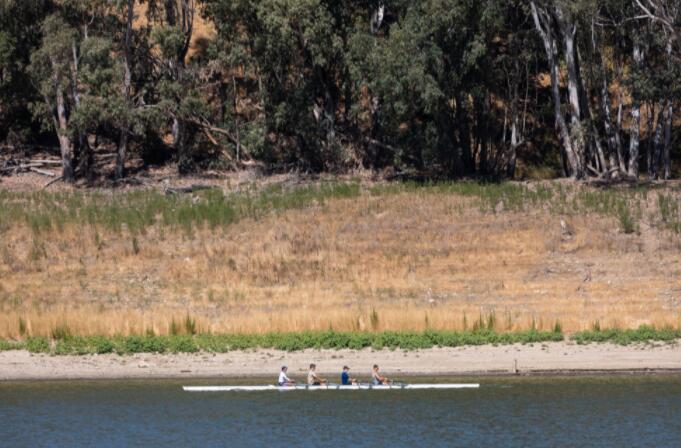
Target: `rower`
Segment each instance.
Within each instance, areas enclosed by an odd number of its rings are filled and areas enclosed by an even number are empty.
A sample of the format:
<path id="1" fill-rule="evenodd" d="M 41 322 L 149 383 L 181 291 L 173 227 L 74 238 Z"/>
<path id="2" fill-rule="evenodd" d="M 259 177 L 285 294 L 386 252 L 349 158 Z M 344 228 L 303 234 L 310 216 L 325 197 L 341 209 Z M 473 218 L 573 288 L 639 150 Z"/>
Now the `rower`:
<path id="1" fill-rule="evenodd" d="M 278 383 L 279 386 L 291 386 L 295 384 L 297 382 L 294 380 L 289 378 L 286 373 L 288 369 L 288 367 L 286 366 L 282 366 L 279 376 Z"/>
<path id="2" fill-rule="evenodd" d="M 322 378 L 317 375 L 316 370 L 316 366 L 314 363 L 310 364 L 310 369 L 308 373 L 307 379 L 307 383 L 308 385 L 312 385 L 319 386 L 317 385 L 327 384 L 327 380 Z"/>
<path id="3" fill-rule="evenodd" d="M 376 363 L 373 367 L 372 376 L 372 381 L 373 385 L 383 385 L 389 383 L 389 379 L 387 377 L 380 375 L 379 371 L 379 367 Z"/>
<path id="4" fill-rule="evenodd" d="M 344 366 L 341 375 L 341 385 L 357 385 L 358 383 L 357 379 L 349 377 L 349 372 L 350 368 L 348 366 Z"/>

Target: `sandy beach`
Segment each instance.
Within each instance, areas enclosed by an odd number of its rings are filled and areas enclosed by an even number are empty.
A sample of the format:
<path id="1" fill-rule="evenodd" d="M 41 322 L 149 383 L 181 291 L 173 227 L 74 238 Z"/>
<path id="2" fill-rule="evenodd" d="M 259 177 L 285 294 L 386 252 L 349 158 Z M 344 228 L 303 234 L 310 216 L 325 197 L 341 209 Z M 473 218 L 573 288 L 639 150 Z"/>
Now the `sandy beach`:
<path id="1" fill-rule="evenodd" d="M 206 353 L 188 354 L 138 354 L 127 356 L 114 355 L 56 356 L 30 353 L 26 351 L 8 351 L 0 353 L 0 380 L 115 379 L 178 378 L 230 378 L 268 376 L 275 377 L 281 365 L 286 364 L 293 377 L 303 378 L 310 362 L 315 362 L 323 375 L 337 375 L 345 364 L 351 366 L 356 377 L 368 376 L 371 366 L 375 363 L 380 364 L 385 374 L 396 377 L 417 376 L 513 375 L 622 373 L 681 372 L 681 346 L 674 344 L 619 346 L 610 344 L 579 345 L 565 342 L 525 345 L 437 348 L 417 351 L 387 350 L 308 350 L 291 353 L 273 350 L 238 351 L 221 354 Z"/>

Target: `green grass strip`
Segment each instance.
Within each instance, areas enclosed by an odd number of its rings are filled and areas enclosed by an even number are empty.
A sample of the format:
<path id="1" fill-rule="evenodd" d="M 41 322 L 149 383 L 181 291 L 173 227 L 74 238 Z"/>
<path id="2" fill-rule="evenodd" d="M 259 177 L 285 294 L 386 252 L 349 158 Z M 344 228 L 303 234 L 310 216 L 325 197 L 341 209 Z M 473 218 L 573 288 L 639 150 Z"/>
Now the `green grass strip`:
<path id="1" fill-rule="evenodd" d="M 207 226 L 211 228 L 224 227 L 245 218 L 259 219 L 270 213 L 325 204 L 329 199 L 354 198 L 361 194 L 360 184 L 356 183 L 332 182 L 287 189 L 277 185 L 257 191 L 245 191 L 238 193 L 225 193 L 219 189 L 202 191 L 192 195 L 165 195 L 161 192 L 150 190 L 111 193 L 78 191 L 67 193 L 17 193 L 0 191 L 0 233 L 14 224 L 24 223 L 37 235 L 63 230 L 66 224 L 88 225 L 119 233 L 126 229 L 133 235 L 145 232 L 151 226 L 160 225 L 189 232 L 198 227 Z"/>
<path id="2" fill-rule="evenodd" d="M 360 350 L 365 348 L 414 350 L 438 347 L 457 347 L 466 346 L 523 344 L 564 341 L 565 337 L 561 331 L 542 331 L 532 330 L 520 332 L 501 333 L 485 329 L 472 331 L 381 332 L 377 333 L 347 332 L 317 332 L 250 334 L 224 334 L 172 335 L 163 336 L 142 335 L 106 337 L 100 336 L 66 336 L 53 340 L 43 337 L 31 337 L 23 341 L 0 341 L 0 351 L 26 349 L 34 353 L 48 353 L 56 355 L 78 355 L 116 353 L 121 355 L 137 353 L 184 353 L 205 352 L 224 353 L 237 350 L 258 349 L 274 349 L 292 352 L 307 349 L 349 349 Z M 668 342 L 681 339 L 681 330 L 642 326 L 637 329 L 597 329 L 575 333 L 569 338 L 579 344 L 610 342 L 622 345 L 660 341 Z"/>
<path id="3" fill-rule="evenodd" d="M 274 349 L 292 352 L 307 349 L 353 349 L 358 350 L 366 348 L 415 350 L 436 347 L 453 347 L 492 344 L 502 345 L 518 343 L 533 343 L 565 340 L 561 332 L 545 332 L 533 330 L 523 332 L 499 333 L 489 330 L 454 332 L 443 331 L 359 333 L 329 331 L 325 332 L 271 333 L 260 335 L 227 334 L 223 335 L 204 334 L 192 335 L 171 335 L 165 336 L 143 335 L 107 337 L 97 336 L 86 337 L 76 336 L 65 336 L 59 339 L 52 340 L 42 337 L 30 337 L 19 346 L 35 353 L 50 353 L 56 355 L 77 355 L 113 353 L 121 354 L 144 353 L 191 353 L 201 351 L 219 353 L 257 348 Z M 3 342 L 0 347 L 9 347 L 16 343 Z"/>
<path id="4" fill-rule="evenodd" d="M 26 346 L 24 342 L 14 341 L 8 341 L 0 340 L 0 351 L 21 350 L 26 348 Z"/>
<path id="5" fill-rule="evenodd" d="M 636 329 L 596 329 L 579 332 L 574 334 L 571 339 L 579 344 L 598 343 L 609 342 L 621 345 L 627 345 L 633 343 L 645 343 L 657 341 L 661 341 L 670 342 L 681 338 L 681 331 L 668 327 L 657 329 L 651 326 L 644 325 Z"/>

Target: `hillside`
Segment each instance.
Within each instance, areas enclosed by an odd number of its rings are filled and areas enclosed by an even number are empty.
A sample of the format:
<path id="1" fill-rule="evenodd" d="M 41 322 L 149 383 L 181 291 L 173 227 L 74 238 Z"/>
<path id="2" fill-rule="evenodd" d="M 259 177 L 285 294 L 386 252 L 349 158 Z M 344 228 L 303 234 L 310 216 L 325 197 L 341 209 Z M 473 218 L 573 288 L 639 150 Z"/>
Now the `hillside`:
<path id="1" fill-rule="evenodd" d="M 678 205 L 681 189 L 676 185 L 605 189 L 567 182 L 490 184 L 460 183 L 425 186 L 331 179 L 311 182 L 284 176 L 265 183 L 214 181 L 216 189 L 167 196 L 157 189 L 122 191 L 0 192 L 0 308 L 0 338 L 62 334 L 184 333 L 187 320 L 193 322 L 192 330 L 215 333 L 321 330 L 377 331 L 382 330 L 471 329 L 482 324 L 500 331 L 559 327 L 568 332 L 595 327 L 635 328 L 642 324 L 681 326 L 681 271 L 681 210 Z"/>

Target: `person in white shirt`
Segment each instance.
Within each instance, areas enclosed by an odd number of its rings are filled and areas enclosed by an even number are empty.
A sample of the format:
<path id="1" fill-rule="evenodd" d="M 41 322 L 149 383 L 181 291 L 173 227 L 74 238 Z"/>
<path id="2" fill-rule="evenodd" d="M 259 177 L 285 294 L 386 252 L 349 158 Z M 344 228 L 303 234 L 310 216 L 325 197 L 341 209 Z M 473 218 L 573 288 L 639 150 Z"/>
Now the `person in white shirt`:
<path id="1" fill-rule="evenodd" d="M 307 384 L 310 385 L 325 385 L 327 384 L 327 380 L 320 377 L 316 374 L 316 365 L 314 364 L 310 364 L 310 369 L 308 373 L 307 380 Z"/>
<path id="2" fill-rule="evenodd" d="M 280 386 L 290 386 L 295 384 L 297 382 L 294 380 L 289 378 L 286 373 L 288 369 L 287 366 L 282 366 L 281 371 L 279 375 L 278 384 Z"/>

